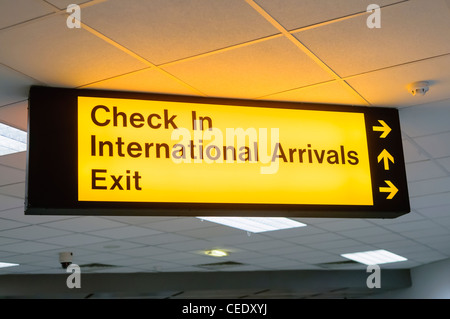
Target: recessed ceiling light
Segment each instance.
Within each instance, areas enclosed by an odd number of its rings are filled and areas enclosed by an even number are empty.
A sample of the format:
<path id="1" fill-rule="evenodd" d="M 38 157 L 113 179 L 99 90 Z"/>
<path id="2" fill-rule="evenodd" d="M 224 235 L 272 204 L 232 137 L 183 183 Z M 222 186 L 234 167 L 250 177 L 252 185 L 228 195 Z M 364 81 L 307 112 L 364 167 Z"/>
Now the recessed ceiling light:
<path id="1" fill-rule="evenodd" d="M 211 250 L 205 251 L 205 254 L 210 256 L 217 257 L 223 257 L 228 255 L 228 253 L 222 250 L 218 250 L 214 249 L 215 250 Z"/>
<path id="2" fill-rule="evenodd" d="M 27 147 L 27 133 L 23 131 L 4 124 L 0 122 L 0 156 L 14 153 L 19 152 L 26 151 Z"/>
<path id="3" fill-rule="evenodd" d="M 368 265 L 375 265 L 389 263 L 405 261 L 408 259 L 385 250 L 376 250 L 374 251 L 369 251 L 343 254 L 340 256 Z"/>
<path id="4" fill-rule="evenodd" d="M 10 263 L 0 262 L 0 268 L 4 268 L 9 267 L 17 266 L 20 264 Z"/>
<path id="5" fill-rule="evenodd" d="M 286 229 L 305 226 L 307 225 L 287 218 L 258 217 L 197 217 L 201 219 L 212 222 L 231 227 L 243 230 L 254 233 Z"/>

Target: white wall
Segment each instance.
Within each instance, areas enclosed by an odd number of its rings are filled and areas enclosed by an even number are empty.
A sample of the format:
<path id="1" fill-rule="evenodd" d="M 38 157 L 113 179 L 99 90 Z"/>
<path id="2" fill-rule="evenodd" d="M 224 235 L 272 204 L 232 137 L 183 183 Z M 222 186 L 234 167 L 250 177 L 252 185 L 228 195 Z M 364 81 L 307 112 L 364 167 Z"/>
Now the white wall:
<path id="1" fill-rule="evenodd" d="M 411 269 L 411 276 L 412 286 L 408 288 L 381 294 L 374 297 L 375 298 L 398 299 L 450 299 L 450 259 L 445 260 L 422 266 Z"/>

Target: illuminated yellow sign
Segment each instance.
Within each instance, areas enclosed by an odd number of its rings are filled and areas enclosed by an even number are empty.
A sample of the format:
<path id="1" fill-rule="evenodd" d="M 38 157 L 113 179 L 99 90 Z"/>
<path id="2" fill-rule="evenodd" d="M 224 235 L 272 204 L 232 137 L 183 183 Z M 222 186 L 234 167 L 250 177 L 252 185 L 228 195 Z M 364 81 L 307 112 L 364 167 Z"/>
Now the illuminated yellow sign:
<path id="1" fill-rule="evenodd" d="M 364 113 L 295 109 L 287 109 L 164 101 L 79 96 L 77 113 L 78 121 L 78 201 L 115 202 L 212 203 L 336 205 L 373 205 L 373 188 L 371 174 Z M 388 166 L 392 160 L 383 156 L 383 163 Z"/>

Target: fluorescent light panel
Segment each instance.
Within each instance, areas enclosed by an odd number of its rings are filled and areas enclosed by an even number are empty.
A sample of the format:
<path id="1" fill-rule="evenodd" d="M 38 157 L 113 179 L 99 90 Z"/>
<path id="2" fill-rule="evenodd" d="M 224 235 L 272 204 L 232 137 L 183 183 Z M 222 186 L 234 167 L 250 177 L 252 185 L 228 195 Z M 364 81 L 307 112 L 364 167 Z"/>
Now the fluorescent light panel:
<path id="1" fill-rule="evenodd" d="M 23 131 L 4 124 L 0 122 L 0 156 L 14 153 L 19 152 L 26 151 L 27 147 L 27 133 Z"/>
<path id="2" fill-rule="evenodd" d="M 0 268 L 4 268 L 9 267 L 18 266 L 19 264 L 10 263 L 0 262 Z"/>
<path id="3" fill-rule="evenodd" d="M 279 230 L 300 227 L 306 226 L 307 225 L 287 218 L 258 217 L 197 217 L 200 219 L 243 230 L 254 233 Z"/>
<path id="4" fill-rule="evenodd" d="M 389 263 L 405 261 L 408 259 L 385 250 L 376 250 L 374 251 L 370 251 L 353 253 L 343 254 L 340 256 L 368 265 L 375 265 Z"/>

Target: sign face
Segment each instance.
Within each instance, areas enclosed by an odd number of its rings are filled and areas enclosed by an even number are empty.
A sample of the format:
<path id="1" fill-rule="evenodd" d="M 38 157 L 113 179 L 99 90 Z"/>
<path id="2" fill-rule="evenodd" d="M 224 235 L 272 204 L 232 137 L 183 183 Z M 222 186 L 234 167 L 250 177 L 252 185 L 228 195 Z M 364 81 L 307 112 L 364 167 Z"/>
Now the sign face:
<path id="1" fill-rule="evenodd" d="M 89 90 L 79 90 L 33 87 L 30 92 L 29 131 L 29 150 L 27 182 L 27 214 L 125 215 L 228 216 L 341 217 L 392 218 L 410 211 L 397 109 L 340 106 L 188 97 Z"/>

